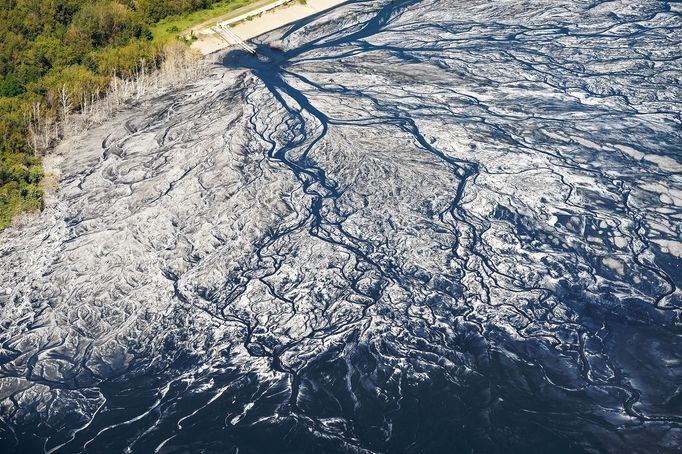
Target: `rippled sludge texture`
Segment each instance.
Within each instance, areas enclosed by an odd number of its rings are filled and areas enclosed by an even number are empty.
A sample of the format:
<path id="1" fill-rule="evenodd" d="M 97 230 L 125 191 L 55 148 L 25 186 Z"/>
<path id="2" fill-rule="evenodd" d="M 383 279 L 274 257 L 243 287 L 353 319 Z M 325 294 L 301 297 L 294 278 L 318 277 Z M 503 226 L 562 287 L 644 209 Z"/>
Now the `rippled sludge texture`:
<path id="1" fill-rule="evenodd" d="M 204 80 L 131 108 L 66 151 L 60 165 L 63 181 L 56 201 L 29 227 L 2 233 L 0 286 L 12 292 L 2 296 L 0 390 L 3 452 L 277 453 L 394 452 L 676 452 L 682 442 L 681 233 L 682 198 L 681 111 L 682 4 L 662 1 L 476 1 L 352 3 L 258 39 L 259 59 L 239 52 L 225 53 Z"/>

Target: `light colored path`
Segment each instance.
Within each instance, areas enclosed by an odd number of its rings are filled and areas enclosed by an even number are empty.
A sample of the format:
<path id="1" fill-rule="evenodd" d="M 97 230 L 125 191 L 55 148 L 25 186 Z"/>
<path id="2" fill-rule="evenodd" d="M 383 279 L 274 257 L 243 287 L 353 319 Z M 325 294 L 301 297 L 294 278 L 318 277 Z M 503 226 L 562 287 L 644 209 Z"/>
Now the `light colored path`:
<path id="1" fill-rule="evenodd" d="M 219 23 L 250 12 L 275 2 L 276 0 L 259 0 L 229 12 L 216 17 L 214 17 L 185 30 L 180 34 L 184 35 L 188 35 L 192 32 L 196 32 L 206 28 L 208 28 Z"/>
<path id="2" fill-rule="evenodd" d="M 306 4 L 293 1 L 254 17 L 250 20 L 245 20 L 235 25 L 231 26 L 231 30 L 242 40 L 247 40 L 301 19 L 326 10 L 342 3 L 348 0 L 308 0 Z M 192 48 L 199 50 L 204 55 L 229 47 L 225 40 L 220 37 L 215 31 L 210 28 L 199 29 L 194 31 L 198 39 L 192 44 Z"/>

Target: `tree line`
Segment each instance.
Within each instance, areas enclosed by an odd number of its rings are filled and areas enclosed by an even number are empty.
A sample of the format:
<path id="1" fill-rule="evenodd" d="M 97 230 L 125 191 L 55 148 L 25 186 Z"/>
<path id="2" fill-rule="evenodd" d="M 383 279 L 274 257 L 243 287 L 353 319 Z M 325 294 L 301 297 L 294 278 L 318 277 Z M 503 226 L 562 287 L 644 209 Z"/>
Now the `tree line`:
<path id="1" fill-rule="evenodd" d="M 23 211 L 41 209 L 43 202 L 41 155 L 62 136 L 70 115 L 86 112 L 108 92 L 115 91 L 118 98 L 122 89 L 139 92 L 143 87 L 135 85 L 133 81 L 159 67 L 169 50 L 153 41 L 150 26 L 167 17 L 209 7 L 219 0 L 0 0 L 0 230 L 10 224 L 14 215 Z M 177 46 L 169 51 L 175 61 L 179 52 Z"/>

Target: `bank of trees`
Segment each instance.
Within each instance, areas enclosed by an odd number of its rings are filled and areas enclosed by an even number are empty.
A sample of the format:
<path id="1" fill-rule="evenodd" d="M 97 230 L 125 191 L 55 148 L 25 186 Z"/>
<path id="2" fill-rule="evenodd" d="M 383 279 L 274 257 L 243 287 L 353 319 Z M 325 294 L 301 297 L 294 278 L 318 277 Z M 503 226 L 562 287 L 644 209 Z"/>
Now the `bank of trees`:
<path id="1" fill-rule="evenodd" d="M 39 157 L 57 140 L 65 134 L 64 125 L 70 116 L 90 109 L 112 89 L 117 92 L 115 98 L 120 96 L 119 90 L 141 90 L 134 82 L 140 75 L 149 74 L 160 65 L 167 51 L 152 40 L 149 26 L 168 16 L 212 6 L 215 0 L 0 0 L 0 229 L 8 226 L 16 212 L 41 208 L 43 195 L 40 183 L 43 176 Z M 177 45 L 170 52 L 176 59 L 179 51 Z"/>

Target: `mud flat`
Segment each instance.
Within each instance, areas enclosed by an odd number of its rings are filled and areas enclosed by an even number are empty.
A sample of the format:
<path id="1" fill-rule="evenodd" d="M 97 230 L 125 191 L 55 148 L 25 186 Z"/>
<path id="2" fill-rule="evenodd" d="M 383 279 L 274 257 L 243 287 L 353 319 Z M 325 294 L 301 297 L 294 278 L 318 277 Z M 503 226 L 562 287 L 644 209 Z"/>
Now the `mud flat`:
<path id="1" fill-rule="evenodd" d="M 509 1 L 467 0 L 407 1 L 351 1 L 254 38 L 258 56 L 230 49 L 210 55 L 205 76 L 166 92 L 152 90 L 84 136 L 63 142 L 48 166 L 60 178 L 59 190 L 30 224 L 0 232 L 0 453 L 298 453 L 470 452 L 677 453 L 682 443 L 682 164 L 681 5 L 672 2 L 540 0 Z"/>

